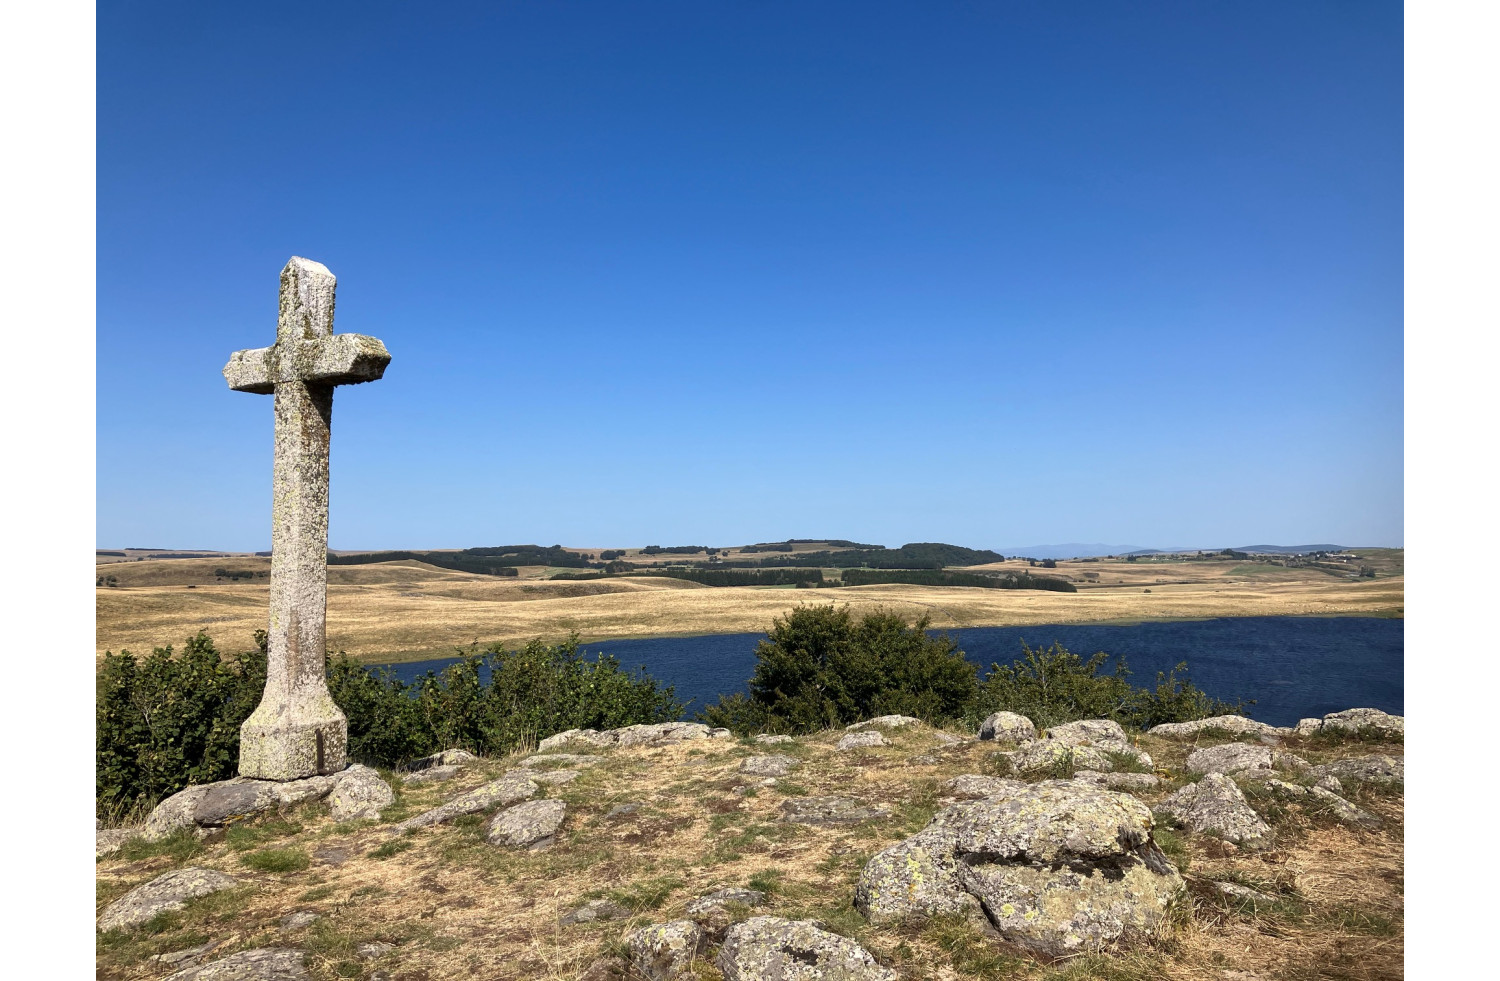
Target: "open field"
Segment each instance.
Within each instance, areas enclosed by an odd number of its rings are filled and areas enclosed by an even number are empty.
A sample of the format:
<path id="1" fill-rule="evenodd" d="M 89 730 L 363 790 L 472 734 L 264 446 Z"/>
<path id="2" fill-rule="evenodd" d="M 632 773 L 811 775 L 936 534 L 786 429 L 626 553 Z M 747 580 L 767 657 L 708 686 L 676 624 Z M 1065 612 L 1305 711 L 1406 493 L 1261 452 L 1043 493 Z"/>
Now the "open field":
<path id="1" fill-rule="evenodd" d="M 713 588 L 663 578 L 624 578 L 579 582 L 547 581 L 541 568 L 522 568 L 520 578 L 480 576 L 440 569 L 416 561 L 329 567 L 329 645 L 370 661 L 409 660 L 448 655 L 459 645 L 557 640 L 576 630 L 584 640 L 765 631 L 774 618 L 801 603 L 841 603 L 862 610 L 880 606 L 909 615 L 929 614 L 934 628 L 1268 615 L 1401 615 L 1404 585 L 1398 564 L 1375 579 L 1354 579 L 1317 569 L 1280 567 L 1242 561 L 1103 561 L 1092 563 L 1064 562 L 1046 573 L 1076 580 L 1078 593 L 900 585 L 879 585 L 816 590 L 741 587 Z M 267 617 L 268 587 L 264 574 L 231 582 L 215 576 L 214 569 L 268 574 L 269 558 L 248 556 L 235 558 L 181 559 L 115 563 L 106 567 L 120 585 L 96 589 L 96 655 L 128 648 L 142 654 L 157 646 L 178 645 L 202 628 L 224 648 L 248 647 Z M 1010 561 L 986 567 L 1020 571 L 1026 563 Z"/>

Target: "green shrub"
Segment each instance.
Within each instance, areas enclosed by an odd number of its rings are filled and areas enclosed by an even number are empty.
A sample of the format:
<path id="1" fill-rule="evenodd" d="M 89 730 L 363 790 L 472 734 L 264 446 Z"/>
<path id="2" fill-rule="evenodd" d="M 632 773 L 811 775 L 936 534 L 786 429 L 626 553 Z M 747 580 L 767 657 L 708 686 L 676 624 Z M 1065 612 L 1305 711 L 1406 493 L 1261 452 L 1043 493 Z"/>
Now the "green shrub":
<path id="1" fill-rule="evenodd" d="M 802 733 L 845 725 L 883 714 L 905 714 L 935 723 L 960 716 L 976 694 L 975 672 L 955 643 L 945 636 L 928 637 L 926 617 L 911 625 L 899 615 L 876 610 L 856 621 L 848 609 L 831 606 L 800 606 L 775 622 L 767 638 L 756 647 L 756 669 L 749 683 L 749 693 L 725 697 L 702 712 L 703 721 L 739 732 L 768 731 Z"/>

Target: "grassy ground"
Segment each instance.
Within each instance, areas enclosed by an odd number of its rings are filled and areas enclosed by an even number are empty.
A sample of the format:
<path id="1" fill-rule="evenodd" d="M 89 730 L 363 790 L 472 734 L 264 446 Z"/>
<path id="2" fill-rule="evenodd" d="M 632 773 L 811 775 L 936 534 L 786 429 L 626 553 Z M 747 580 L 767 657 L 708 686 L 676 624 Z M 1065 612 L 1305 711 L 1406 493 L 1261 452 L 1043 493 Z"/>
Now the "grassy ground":
<path id="1" fill-rule="evenodd" d="M 1218 562 L 1065 563 L 1045 573 L 1076 579 L 1078 593 L 891 585 L 812 590 L 705 587 L 677 580 L 642 578 L 576 582 L 546 581 L 543 569 L 525 569 L 514 579 L 468 575 L 410 561 L 329 568 L 329 646 L 369 660 L 410 660 L 451 654 L 454 647 L 480 642 L 520 643 L 538 637 L 554 642 L 576 629 L 585 640 L 766 631 L 774 618 L 801 603 L 845 602 L 859 611 L 881 606 L 909 616 L 928 614 L 936 628 L 1258 615 L 1388 615 L 1404 607 L 1404 580 L 1398 573 L 1362 580 L 1337 577 L 1321 570 L 1254 566 L 1229 560 Z M 250 646 L 252 631 L 265 625 L 269 588 L 265 577 L 228 582 L 213 575 L 215 569 L 268 572 L 270 559 L 248 556 L 231 559 L 185 559 L 114 563 L 106 567 L 121 585 L 96 590 L 96 654 L 124 649 L 145 652 L 207 630 L 223 647 Z M 1013 561 L 995 566 L 1012 572 L 1028 566 Z"/>
<path id="2" fill-rule="evenodd" d="M 380 970 L 397 981 L 435 981 L 470 977 L 574 979 L 598 956 L 617 953 L 633 928 L 682 916 L 685 903 L 719 886 L 749 886 L 770 892 L 770 914 L 816 920 L 859 941 L 908 979 L 1239 979 L 1340 979 L 1382 981 L 1403 976 L 1403 800 L 1401 787 L 1348 786 L 1351 798 L 1386 821 L 1379 831 L 1350 830 L 1315 812 L 1251 796 L 1278 834 L 1275 850 L 1257 855 L 1238 853 L 1211 838 L 1164 830 L 1160 841 L 1184 873 L 1193 895 L 1174 934 L 1116 957 L 1043 964 L 956 921 L 874 928 L 851 908 L 853 886 L 868 856 L 923 827 L 939 807 L 942 782 L 958 774 L 992 772 L 992 743 L 940 749 L 931 731 L 899 730 L 888 747 L 841 754 L 832 749 L 839 733 L 823 733 L 771 748 L 726 739 L 615 751 L 572 783 L 543 792 L 567 802 L 568 814 L 556 846 L 542 852 L 512 852 L 485 844 L 481 815 L 395 838 L 389 823 L 449 799 L 516 766 L 516 758 L 485 760 L 451 782 L 407 789 L 382 821 L 333 825 L 321 804 L 311 804 L 223 831 L 202 842 L 185 835 L 98 861 L 99 909 L 135 885 L 187 864 L 220 869 L 244 880 L 239 889 L 198 900 L 136 932 L 102 934 L 96 951 L 100 979 L 158 978 L 171 972 L 150 958 L 212 940 L 221 943 L 214 957 L 249 947 L 293 944 L 306 949 L 316 978 L 367 977 Z M 846 795 L 889 808 L 892 817 L 845 829 L 788 825 L 777 820 L 780 804 L 793 796 Z M 1181 783 L 1187 746 L 1142 736 L 1140 745 L 1154 756 L 1165 786 L 1141 797 L 1152 804 Z M 744 756 L 773 751 L 799 757 L 804 765 L 770 786 L 736 772 Z M 1401 755 L 1402 746 L 1289 741 L 1287 748 L 1314 761 L 1373 752 Z M 627 920 L 561 926 L 561 915 L 598 896 L 609 897 L 633 912 Z M 1236 880 L 1275 897 L 1262 908 L 1211 898 L 1209 880 Z M 314 926 L 290 933 L 277 928 L 283 915 L 300 909 L 322 914 Z M 374 961 L 360 961 L 356 948 L 372 940 L 394 944 L 396 949 Z M 625 802 L 642 805 L 634 814 L 609 818 L 610 809 Z M 720 977 L 705 963 L 700 979 Z"/>

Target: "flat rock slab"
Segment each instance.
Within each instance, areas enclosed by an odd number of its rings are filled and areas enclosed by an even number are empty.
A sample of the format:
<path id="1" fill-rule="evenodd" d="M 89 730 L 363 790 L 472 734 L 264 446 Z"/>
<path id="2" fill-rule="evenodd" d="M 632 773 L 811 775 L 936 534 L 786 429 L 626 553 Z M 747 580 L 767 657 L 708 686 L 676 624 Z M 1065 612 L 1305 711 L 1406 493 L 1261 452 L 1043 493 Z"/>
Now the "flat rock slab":
<path id="1" fill-rule="evenodd" d="M 729 928 L 716 962 L 726 981 L 897 981 L 897 973 L 880 965 L 869 952 L 854 941 L 822 929 L 811 921 L 792 921 L 777 917 L 757 916 Z"/>
<path id="2" fill-rule="evenodd" d="M 1333 776 L 1340 780 L 1367 781 L 1395 781 L 1404 780 L 1404 760 L 1386 755 L 1376 754 L 1343 759 L 1310 768 L 1310 772 L 1316 777 Z"/>
<path id="3" fill-rule="evenodd" d="M 760 734 L 755 737 L 754 741 L 758 744 L 776 744 L 789 743 L 794 741 L 792 736 L 781 734 Z"/>
<path id="4" fill-rule="evenodd" d="M 687 904 L 686 911 L 690 916 L 701 916 L 734 904 L 752 907 L 763 905 L 766 899 L 765 893 L 757 890 L 731 887 L 718 890 L 697 898 Z"/>
<path id="5" fill-rule="evenodd" d="M 1206 730 L 1229 733 L 1238 736 L 1260 737 L 1265 736 L 1278 737 L 1292 734 L 1292 729 L 1277 727 L 1238 715 L 1225 715 L 1187 722 L 1159 724 L 1148 730 L 1149 734 L 1172 739 L 1186 739 L 1195 737 Z"/>
<path id="6" fill-rule="evenodd" d="M 305 928 L 321 918 L 321 914 L 309 911 L 295 911 L 282 917 L 278 924 L 282 931 L 292 931 Z"/>
<path id="7" fill-rule="evenodd" d="M 1197 774 L 1218 773 L 1233 775 L 1243 774 L 1261 776 L 1269 775 L 1272 768 L 1272 752 L 1268 746 L 1239 743 L 1230 743 L 1222 745 L 1194 750 L 1186 759 L 1187 772 Z"/>
<path id="8" fill-rule="evenodd" d="M 1116 721 L 1105 719 L 1092 719 L 1075 721 L 1050 728 L 1046 732 L 1046 738 L 1071 746 L 1091 746 L 1102 749 L 1125 750 L 1130 748 L 1129 739 L 1122 727 Z"/>
<path id="9" fill-rule="evenodd" d="M 1348 732 L 1355 733 L 1367 729 L 1373 729 L 1387 736 L 1404 736 L 1404 717 L 1390 715 L 1380 710 L 1369 708 L 1356 708 L 1328 714 L 1323 717 L 1321 729 L 1325 732 Z"/>
<path id="10" fill-rule="evenodd" d="M 1029 785 L 1024 781 L 1012 779 L 971 774 L 964 774 L 950 780 L 943 786 L 952 796 L 967 799 L 981 799 L 998 795 L 1011 794 L 1026 789 Z"/>
<path id="11" fill-rule="evenodd" d="M 478 761 L 478 757 L 464 749 L 449 749 L 412 761 L 406 768 L 411 771 L 418 771 L 441 766 L 464 766 Z"/>
<path id="12" fill-rule="evenodd" d="M 98 929 L 102 931 L 133 928 L 147 922 L 159 913 L 182 908 L 187 900 L 231 888 L 239 884 L 237 879 L 216 871 L 195 866 L 167 873 L 135 888 L 105 909 L 98 922 Z"/>
<path id="13" fill-rule="evenodd" d="M 885 715 L 845 726 L 847 731 L 861 731 L 871 728 L 880 728 L 891 729 L 912 726 L 922 727 L 927 725 L 921 719 L 899 715 Z"/>
<path id="14" fill-rule="evenodd" d="M 457 777 L 462 771 L 463 767 L 456 765 L 443 765 L 439 764 L 401 775 L 401 780 L 404 785 L 419 785 L 427 783 L 443 782 Z"/>
<path id="15" fill-rule="evenodd" d="M 887 809 L 868 806 L 854 799 L 836 796 L 791 798 L 783 801 L 780 808 L 783 822 L 820 826 L 847 825 L 888 817 L 890 813 Z"/>
<path id="16" fill-rule="evenodd" d="M 1364 810 L 1328 788 L 1321 786 L 1306 787 L 1273 779 L 1266 781 L 1266 787 L 1278 796 L 1320 805 L 1337 820 L 1344 824 L 1371 829 L 1379 827 L 1382 823 L 1380 818 Z"/>
<path id="17" fill-rule="evenodd" d="M 512 771 L 501 778 L 466 793 L 443 805 L 425 812 L 394 826 L 393 830 L 398 833 L 449 821 L 463 815 L 511 805 L 534 797 L 539 790 L 539 785 L 526 774 L 519 771 Z"/>
<path id="18" fill-rule="evenodd" d="M 500 811 L 491 821 L 486 832 L 487 841 L 493 845 L 515 848 L 541 849 L 552 844 L 565 816 L 566 808 L 563 800 L 545 799 L 525 802 Z"/>
<path id="19" fill-rule="evenodd" d="M 190 967 L 170 975 L 165 981 L 310 981 L 311 976 L 303 966 L 304 956 L 301 950 L 286 948 L 263 948 L 239 952 L 206 964 Z"/>
<path id="20" fill-rule="evenodd" d="M 1073 779 L 1093 783 L 1112 790 L 1127 791 L 1141 791 L 1153 789 L 1159 785 L 1160 781 L 1154 774 L 1127 772 L 1104 772 L 1085 770 L 1079 770 L 1074 773 Z"/>
<path id="21" fill-rule="evenodd" d="M 1244 796 L 1232 779 L 1222 774 L 1212 772 L 1197 783 L 1185 785 L 1161 804 L 1161 811 L 1170 815 L 1191 831 L 1214 834 L 1243 848 L 1254 849 L 1269 847 L 1272 840 L 1272 830 L 1249 805 Z"/>
<path id="22" fill-rule="evenodd" d="M 695 977 L 692 964 L 702 951 L 705 944 L 705 937 L 701 928 L 692 920 L 679 920 L 645 927 L 631 935 L 627 941 L 634 967 L 650 981 L 675 981 Z"/>
<path id="23" fill-rule="evenodd" d="M 835 748 L 840 751 L 847 751 L 857 749 L 879 747 L 888 745 L 888 741 L 879 731 L 863 731 L 845 735 L 838 742 Z"/>
<path id="24" fill-rule="evenodd" d="M 738 768 L 738 772 L 749 775 L 767 777 L 784 777 L 793 769 L 801 765 L 800 761 L 796 758 L 784 755 L 765 755 L 746 758 Z"/>
<path id="25" fill-rule="evenodd" d="M 591 729 L 573 729 L 542 739 L 538 745 L 538 750 L 544 752 L 574 742 L 580 742 L 599 747 L 659 746 L 706 738 L 713 739 L 732 738 L 733 734 L 727 729 L 715 728 L 699 723 L 661 723 L 646 725 L 635 725 L 601 732 Z"/>
<path id="26" fill-rule="evenodd" d="M 1037 734 L 1035 726 L 1029 718 L 1015 713 L 1000 711 L 992 714 L 982 722 L 978 732 L 978 738 L 982 740 L 992 740 L 999 743 L 1014 744 L 1021 744 L 1035 739 Z"/>
<path id="27" fill-rule="evenodd" d="M 570 769 L 546 770 L 537 769 L 528 774 L 537 783 L 553 786 L 564 785 L 573 781 L 581 776 L 581 771 Z"/>

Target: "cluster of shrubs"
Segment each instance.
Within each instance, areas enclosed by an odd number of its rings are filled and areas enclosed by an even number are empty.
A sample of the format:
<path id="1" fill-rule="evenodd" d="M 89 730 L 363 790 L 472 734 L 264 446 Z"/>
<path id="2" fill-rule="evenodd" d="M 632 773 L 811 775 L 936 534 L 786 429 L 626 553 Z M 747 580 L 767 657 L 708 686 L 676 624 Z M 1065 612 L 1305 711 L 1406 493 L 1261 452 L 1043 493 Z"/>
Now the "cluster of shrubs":
<path id="1" fill-rule="evenodd" d="M 778 620 L 759 646 L 747 692 L 724 697 L 698 714 L 699 720 L 739 732 L 811 732 L 888 714 L 910 715 L 932 723 L 974 729 L 984 717 L 1000 709 L 1021 713 L 1043 727 L 1080 718 L 1112 718 L 1132 728 L 1241 712 L 1244 705 L 1221 702 L 1193 686 L 1182 664 L 1148 688 L 1133 687 L 1123 658 L 1106 671 L 1109 658 L 1101 651 L 1086 660 L 1056 644 L 1048 649 L 1023 648 L 1024 657 L 1008 666 L 992 664 L 982 676 L 950 637 L 928 633 L 929 622 L 880 611 L 855 617 L 847 607 L 801 606 Z M 389 767 L 454 746 L 486 755 L 503 755 L 567 728 L 605 729 L 680 719 L 684 706 L 673 690 L 642 672 L 626 671 L 612 655 L 584 656 L 576 637 L 555 646 L 536 641 L 511 651 L 498 644 L 465 652 L 457 662 L 409 683 L 340 655 L 329 658 L 329 691 L 348 718 L 349 754 L 357 761 Z M 256 650 L 225 654 L 202 632 L 177 651 L 160 647 L 147 656 L 106 653 L 96 681 L 96 800 L 101 817 L 137 812 L 189 784 L 228 779 L 237 771 L 240 726 L 260 701 L 266 678 L 267 634 L 256 631 Z"/>

